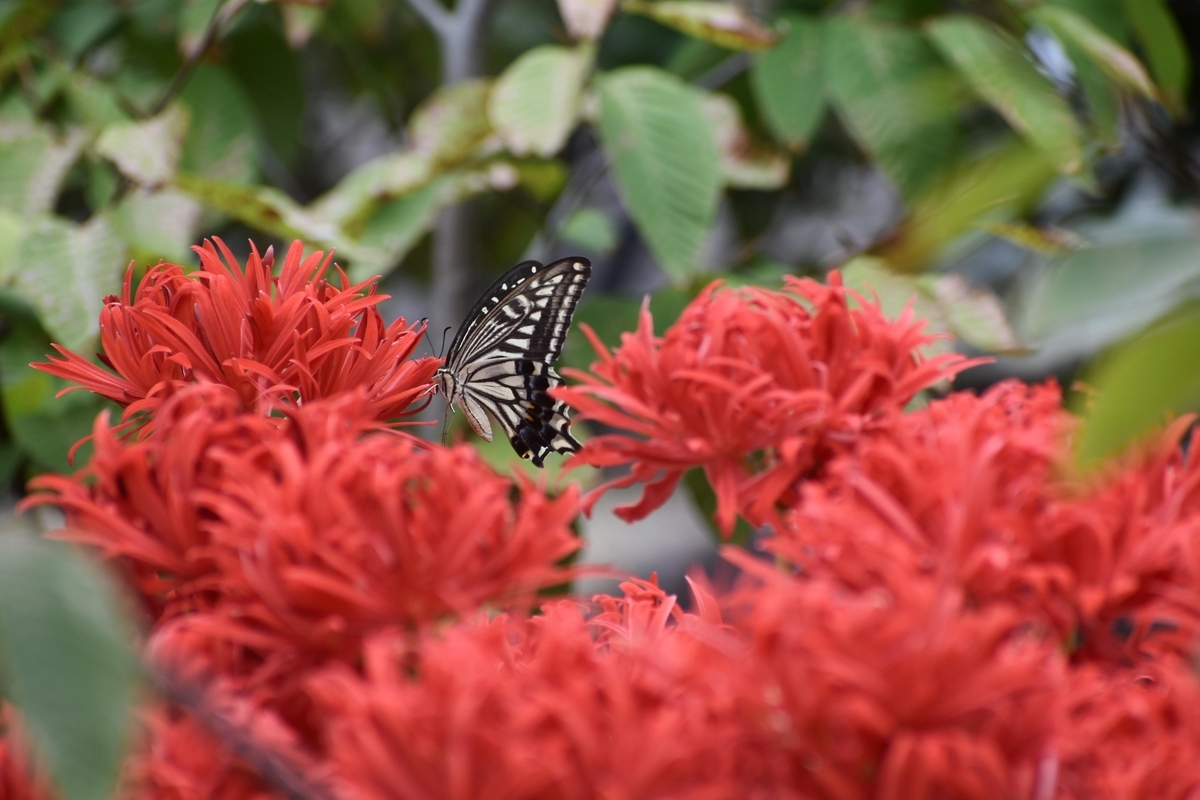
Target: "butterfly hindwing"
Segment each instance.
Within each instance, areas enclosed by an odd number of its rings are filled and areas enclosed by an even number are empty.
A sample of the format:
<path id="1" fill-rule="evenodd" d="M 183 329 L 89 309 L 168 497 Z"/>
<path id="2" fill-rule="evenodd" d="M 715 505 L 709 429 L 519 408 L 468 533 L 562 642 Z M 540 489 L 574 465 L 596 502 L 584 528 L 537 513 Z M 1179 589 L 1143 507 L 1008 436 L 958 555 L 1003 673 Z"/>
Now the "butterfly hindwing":
<path id="1" fill-rule="evenodd" d="M 570 434 L 566 406 L 549 395 L 549 390 L 564 383 L 550 365 L 560 356 L 576 305 L 591 273 L 588 260 L 572 257 L 546 266 L 528 261 L 509 270 L 478 301 L 454 339 L 439 378 L 450 401 L 461 400 L 473 429 L 487 440 L 492 438 L 491 428 L 481 409 L 500 424 L 516 452 L 540 467 L 549 451 L 564 453 L 577 451 L 580 445 Z"/>

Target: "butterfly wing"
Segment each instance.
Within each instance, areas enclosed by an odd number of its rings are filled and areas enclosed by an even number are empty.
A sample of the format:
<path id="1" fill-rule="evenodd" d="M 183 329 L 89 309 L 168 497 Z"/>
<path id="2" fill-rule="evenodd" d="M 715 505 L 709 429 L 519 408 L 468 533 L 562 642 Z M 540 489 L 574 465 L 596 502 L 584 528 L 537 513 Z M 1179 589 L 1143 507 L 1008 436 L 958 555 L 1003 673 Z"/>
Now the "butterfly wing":
<path id="1" fill-rule="evenodd" d="M 566 405 L 549 396 L 548 391 L 564 382 L 551 366 L 561 353 L 575 308 L 591 273 L 590 263 L 582 257 L 560 260 L 544 267 L 536 262 L 521 263 L 504 274 L 479 301 L 456 336 L 447 355 L 446 368 L 453 376 L 456 391 L 476 430 L 489 439 L 490 427 L 478 412 L 481 408 L 500 425 L 516 451 L 541 468 L 548 452 L 573 452 L 581 446 L 570 434 Z"/>

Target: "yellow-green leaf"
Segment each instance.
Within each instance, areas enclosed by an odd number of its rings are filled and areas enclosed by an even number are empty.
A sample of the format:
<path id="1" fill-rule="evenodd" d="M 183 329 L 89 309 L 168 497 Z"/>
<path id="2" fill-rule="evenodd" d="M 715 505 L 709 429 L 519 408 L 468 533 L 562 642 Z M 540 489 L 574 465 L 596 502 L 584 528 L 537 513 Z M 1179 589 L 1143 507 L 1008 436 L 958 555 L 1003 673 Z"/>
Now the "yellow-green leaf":
<path id="1" fill-rule="evenodd" d="M 778 36 L 750 15 L 740 6 L 734 3 L 703 0 L 622 0 L 622 10 L 644 15 L 690 36 L 731 50 L 744 51 L 759 51 L 768 49 L 778 41 Z"/>

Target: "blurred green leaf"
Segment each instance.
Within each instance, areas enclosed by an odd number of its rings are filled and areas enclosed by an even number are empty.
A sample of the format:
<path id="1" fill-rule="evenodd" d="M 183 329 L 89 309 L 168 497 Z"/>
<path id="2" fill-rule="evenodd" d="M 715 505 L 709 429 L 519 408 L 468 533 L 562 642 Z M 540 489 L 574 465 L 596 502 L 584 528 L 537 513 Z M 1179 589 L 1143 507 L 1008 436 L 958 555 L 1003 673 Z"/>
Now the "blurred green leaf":
<path id="1" fill-rule="evenodd" d="M 1094 367 L 1087 379 L 1094 391 L 1088 399 L 1083 424 L 1077 438 L 1076 463 L 1085 469 L 1116 453 L 1176 415 L 1200 409 L 1200 306 L 1192 304 L 1128 342 L 1117 347 Z"/>
<path id="2" fill-rule="evenodd" d="M 77 59 L 120 22 L 121 13 L 115 2 L 108 0 L 87 0 L 89 1 L 71 4 L 58 11 L 51 20 L 50 28 L 62 48 L 63 55 L 72 60 Z"/>
<path id="3" fill-rule="evenodd" d="M 928 25 L 929 35 L 941 51 L 958 69 L 979 95 L 994 107 L 1018 133 L 1049 156 L 1061 173 L 1076 173 L 1083 167 L 1083 154 L 1077 124 L 1066 102 L 1059 96 L 1050 82 L 1039 73 L 1020 44 L 994 25 L 964 15 L 953 15 L 938 19 Z"/>
<path id="4" fill-rule="evenodd" d="M 987 221 L 1004 221 L 1033 202 L 1056 176 L 1054 167 L 1041 152 L 1014 138 L 1006 144 L 970 162 L 960 162 L 912 207 L 909 217 L 879 252 L 900 271 L 917 271 L 930 268 L 934 257 L 952 240 Z"/>
<path id="5" fill-rule="evenodd" d="M 621 7 L 624 11 L 644 15 L 685 34 L 736 51 L 765 51 L 777 42 L 778 36 L 750 15 L 740 6 L 731 2 L 711 2 L 707 0 L 622 0 Z"/>
<path id="6" fill-rule="evenodd" d="M 129 646 L 129 634 L 113 585 L 101 571 L 66 544 L 52 543 L 12 529 L 0 532 L 0 646 L 12 701 L 20 710 L 40 754 L 45 758 L 66 800 L 105 800 L 113 794 L 130 734 L 138 668 Z"/>
<path id="7" fill-rule="evenodd" d="M 1154 86 L 1142 65 L 1134 55 L 1094 26 L 1084 17 L 1080 16 L 1065 8 L 1044 5 L 1033 9 L 1027 15 L 1030 20 L 1045 27 L 1063 42 L 1072 44 L 1088 55 L 1116 84 L 1147 97 L 1153 98 L 1156 93 Z"/>
<path id="8" fill-rule="evenodd" d="M 64 138 L 54 135 L 48 127 L 24 122 L 0 122 L 0 208 L 18 213 L 28 218 L 49 211 L 53 208 L 64 178 L 81 153 L 87 135 L 81 129 L 70 129 Z"/>
<path id="9" fill-rule="evenodd" d="M 460 164 L 472 156 L 492 133 L 487 114 L 487 104 L 492 82 L 488 79 L 474 79 L 439 89 L 414 112 L 410 121 L 410 129 L 413 151 L 437 165 L 450 166 Z"/>
<path id="10" fill-rule="evenodd" d="M 299 237 L 316 246 L 327 246 L 337 238 L 338 230 L 335 225 L 321 218 L 298 204 L 280 190 L 265 186 L 244 186 L 212 180 L 181 172 L 175 178 L 174 187 L 195 198 L 208 207 L 262 231 L 288 241 Z"/>
<path id="11" fill-rule="evenodd" d="M 237 81 L 223 68 L 202 63 L 197 68 L 180 94 L 180 102 L 192 112 L 180 160 L 180 168 L 194 174 L 201 174 L 210 179 L 239 183 L 251 183 L 258 175 L 257 155 L 255 151 L 255 125 L 254 112 Z"/>
<path id="12" fill-rule="evenodd" d="M 612 14 L 616 7 L 617 0 L 556 0 L 562 18 L 571 37 L 577 40 L 593 41 L 598 40 L 603 33 Z"/>
<path id="13" fill-rule="evenodd" d="M 112 213 L 112 224 L 115 231 L 132 250 L 136 261 L 152 263 L 160 259 L 185 264 L 190 258 L 190 248 L 195 241 L 202 210 L 200 203 L 188 195 L 170 188 L 151 190 L 139 188 L 126 194 Z"/>
<path id="14" fill-rule="evenodd" d="M 185 57 L 189 57 L 200 44 L 211 22 L 222 5 L 226 0 L 183 0 L 178 23 L 178 47 L 181 54 Z"/>
<path id="15" fill-rule="evenodd" d="M 548 45 L 535 48 L 523 54 L 499 76 L 489 95 L 487 109 L 491 124 L 511 152 L 517 155 L 529 154 L 550 157 L 561 149 L 577 123 L 583 87 L 590 69 L 593 54 L 590 47 L 568 48 Z"/>
<path id="16" fill-rule="evenodd" d="M 981 224 L 980 228 L 998 237 L 1031 251 L 1047 255 L 1059 256 L 1088 247 L 1087 243 L 1083 238 L 1072 232 L 1061 228 L 1041 227 L 1020 223 L 989 222 Z"/>
<path id="17" fill-rule="evenodd" d="M 417 191 L 381 205 L 367 220 L 363 229 L 357 236 L 348 273 L 356 283 L 376 275 L 386 275 L 397 266 L 407 253 L 432 226 L 441 210 L 458 200 L 462 189 L 460 176 L 451 175 L 441 177 Z"/>
<path id="18" fill-rule="evenodd" d="M 111 161 L 130 179 L 147 186 L 160 186 L 170 181 L 175 173 L 189 125 L 189 112 L 179 104 L 173 104 L 160 114 L 144 121 L 116 123 L 105 128 L 95 144 L 95 151 Z"/>
<path id="19" fill-rule="evenodd" d="M 1177 114 L 1182 112 L 1185 106 L 1191 74 L 1190 56 L 1185 42 L 1173 15 L 1163 0 L 1124 0 L 1124 10 L 1132 24 L 1139 43 L 1144 51 L 1155 78 L 1164 91 L 1169 105 Z"/>
<path id="20" fill-rule="evenodd" d="M 98 80 L 85 73 L 79 71 L 72 73 L 65 88 L 68 102 L 79 118 L 92 132 L 98 132 L 112 124 L 129 121 L 129 116 L 120 104 L 117 91 L 110 83 Z"/>
<path id="21" fill-rule="evenodd" d="M 596 79 L 600 102 L 599 125 L 601 137 L 631 214 L 660 264 L 675 282 L 683 281 L 696 271 L 699 253 L 715 215 L 721 185 L 720 154 L 704 113 L 702 96 L 695 90 L 659 69 L 629 66 Z"/>
<path id="22" fill-rule="evenodd" d="M 1092 132 L 1107 148 L 1115 150 L 1121 145 L 1118 108 L 1120 100 L 1118 88 L 1112 83 L 1101 68 L 1078 46 L 1068 41 L 1064 43 L 1064 47 L 1075 71 L 1076 79 L 1086 100 L 1087 110 Z"/>
<path id="23" fill-rule="evenodd" d="M 45 328 L 55 341 L 73 350 L 79 349 L 99 332 L 98 317 L 105 296 L 118 292 L 125 267 L 126 250 L 106 217 L 96 214 L 88 223 L 77 225 L 55 217 L 45 216 L 32 221 L 21 243 L 14 286 L 19 295 L 37 310 Z"/>
<path id="24" fill-rule="evenodd" d="M 916 31 L 857 17 L 836 17 L 825 22 L 822 72 L 828 94 L 857 142 L 875 158 L 908 199 L 919 197 L 954 159 L 960 140 L 959 117 L 969 93 L 959 77 L 944 65 L 928 42 Z"/>
<path id="25" fill-rule="evenodd" d="M 558 238 L 565 243 L 572 244 L 600 254 L 606 254 L 612 251 L 617 243 L 617 232 L 610 218 L 598 209 L 585 207 L 574 212 L 562 225 L 557 234 Z"/>
<path id="26" fill-rule="evenodd" d="M 725 184 L 735 188 L 764 190 L 779 189 L 787 182 L 791 160 L 787 154 L 767 147 L 753 140 L 743 123 L 740 109 L 734 100 L 727 95 L 714 93 L 706 96 L 704 102 L 704 110 L 717 142 L 721 155 L 721 169 Z"/>
<path id="27" fill-rule="evenodd" d="M 6 283 L 15 275 L 19 268 L 20 246 L 25 234 L 25 222 L 18 214 L 0 208 L 0 282 Z"/>
<path id="28" fill-rule="evenodd" d="M 266 143 L 283 165 L 291 165 L 301 153 L 300 130 L 305 103 L 305 93 L 296 56 L 278 29 L 264 22 L 239 28 L 225 39 L 228 54 L 227 65 L 240 84 Z"/>
<path id="29" fill-rule="evenodd" d="M 314 217 L 330 224 L 352 229 L 373 212 L 375 205 L 412 193 L 429 183 L 436 175 L 427 155 L 406 150 L 373 159 L 355 169 L 328 192 L 315 200 L 308 208 Z"/>
<path id="30" fill-rule="evenodd" d="M 824 87 L 821 69 L 822 59 L 821 43 L 822 25 L 819 18 L 787 13 L 781 18 L 780 27 L 785 37 L 772 49 L 758 56 L 749 76 L 761 113 L 776 137 L 796 151 L 804 149 L 821 118 L 824 107 Z"/>

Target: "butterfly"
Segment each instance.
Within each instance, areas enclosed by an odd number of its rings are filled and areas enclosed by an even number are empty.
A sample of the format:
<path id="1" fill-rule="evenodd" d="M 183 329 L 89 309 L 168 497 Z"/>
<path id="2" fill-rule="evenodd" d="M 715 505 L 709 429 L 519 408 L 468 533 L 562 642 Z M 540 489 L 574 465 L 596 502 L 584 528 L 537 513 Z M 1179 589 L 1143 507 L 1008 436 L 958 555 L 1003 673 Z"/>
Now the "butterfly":
<path id="1" fill-rule="evenodd" d="M 444 363 L 435 378 L 451 409 L 460 404 L 472 429 L 487 442 L 494 438 L 488 415 L 500 425 L 516 452 L 540 468 L 548 452 L 576 452 L 581 445 L 570 435 L 566 405 L 550 396 L 547 391 L 564 383 L 551 365 L 560 356 L 574 311 L 591 274 L 590 261 L 576 256 L 546 265 L 531 260 L 514 266 L 498 279 L 473 307 L 454 337 Z"/>

